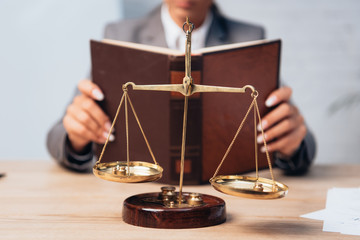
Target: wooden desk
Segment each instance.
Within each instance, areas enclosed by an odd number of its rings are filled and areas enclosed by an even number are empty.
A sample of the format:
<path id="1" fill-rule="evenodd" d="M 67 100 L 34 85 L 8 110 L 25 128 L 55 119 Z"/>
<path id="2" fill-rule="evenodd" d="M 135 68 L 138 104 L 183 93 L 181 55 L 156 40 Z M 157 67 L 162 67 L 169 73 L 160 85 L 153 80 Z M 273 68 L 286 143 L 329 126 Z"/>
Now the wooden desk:
<path id="1" fill-rule="evenodd" d="M 159 192 L 162 185 L 156 183 L 136 184 L 122 184 L 105 181 L 97 178 L 91 174 L 81 174 L 68 171 L 61 168 L 51 161 L 2 161 L 0 165 L 0 171 L 6 173 L 6 177 L 0 179 L 0 239 L 134 239 L 264 239 L 359 239 L 359 237 L 326 232 L 322 232 L 322 221 L 299 218 L 300 215 L 325 208 L 327 189 L 334 187 L 359 187 L 360 177 L 360 165 L 337 166 L 314 166 L 309 174 L 304 177 L 286 177 L 276 168 L 275 173 L 275 179 L 289 185 L 288 197 L 278 200 L 254 200 L 239 198 L 222 194 L 213 189 L 210 185 L 202 186 L 185 186 L 184 191 L 196 192 L 214 195 L 223 198 L 227 205 L 227 221 L 223 224 L 217 226 L 197 229 L 175 230 L 143 228 L 126 224 L 121 220 L 122 203 L 124 199 L 132 195 L 147 192 Z M 268 172 L 262 171 L 259 176 L 269 177 Z"/>

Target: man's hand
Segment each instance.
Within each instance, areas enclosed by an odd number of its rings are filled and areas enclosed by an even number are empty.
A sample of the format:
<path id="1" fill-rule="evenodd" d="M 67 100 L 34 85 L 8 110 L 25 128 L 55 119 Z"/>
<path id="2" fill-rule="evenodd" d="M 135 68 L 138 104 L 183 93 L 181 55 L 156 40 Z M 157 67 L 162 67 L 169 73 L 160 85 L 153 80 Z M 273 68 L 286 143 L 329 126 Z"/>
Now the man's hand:
<path id="1" fill-rule="evenodd" d="M 262 119 L 262 125 L 264 130 L 265 138 L 269 152 L 277 151 L 283 155 L 290 157 L 299 147 L 306 134 L 307 130 L 305 125 L 303 116 L 299 112 L 297 108 L 289 102 L 292 92 L 291 88 L 287 87 L 281 87 L 270 94 L 265 103 L 267 107 L 277 106 Z M 263 143 L 262 135 L 258 135 L 258 143 Z M 258 126 L 258 130 L 260 131 L 260 126 Z M 264 152 L 264 148 L 260 149 Z"/>
<path id="2" fill-rule="evenodd" d="M 104 96 L 99 87 L 89 80 L 83 80 L 78 85 L 78 89 L 80 90 L 81 94 L 75 97 L 72 103 L 67 108 L 66 114 L 63 119 L 63 124 L 65 128 L 72 147 L 75 151 L 80 152 L 91 142 L 102 143 L 106 141 L 108 133 L 111 127 L 110 121 L 108 117 L 96 103 L 95 100 L 100 101 L 104 99 Z M 115 136 L 111 135 L 109 140 L 113 140 Z"/>

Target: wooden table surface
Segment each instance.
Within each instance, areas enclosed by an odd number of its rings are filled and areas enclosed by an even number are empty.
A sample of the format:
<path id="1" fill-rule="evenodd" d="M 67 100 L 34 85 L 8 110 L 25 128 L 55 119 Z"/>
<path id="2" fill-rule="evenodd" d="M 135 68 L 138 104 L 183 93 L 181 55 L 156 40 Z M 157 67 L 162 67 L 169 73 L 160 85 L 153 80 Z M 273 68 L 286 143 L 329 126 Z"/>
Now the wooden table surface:
<path id="1" fill-rule="evenodd" d="M 218 196 L 225 200 L 227 209 L 227 221 L 220 225 L 205 228 L 178 230 L 170 229 L 157 229 L 138 227 L 124 223 L 121 218 L 122 202 L 131 195 L 148 192 L 159 192 L 162 185 L 158 183 L 124 184 L 105 181 L 97 178 L 91 174 L 81 174 L 65 170 L 52 161 L 0 161 L 0 172 L 6 173 L 5 177 L 0 178 L 0 239 L 157 239 L 305 239 L 359 239 L 359 237 L 326 232 L 322 232 L 322 221 L 301 218 L 300 215 L 325 208 L 327 190 L 333 187 L 359 187 L 360 179 L 360 165 L 315 165 L 307 176 L 299 177 L 289 177 L 282 175 L 281 170 L 275 169 L 275 179 L 289 185 L 289 193 L 285 198 L 277 200 L 254 200 L 225 195 L 213 189 L 210 185 L 196 186 L 184 186 L 184 192 L 196 192 Z M 268 171 L 261 171 L 260 176 L 269 177 Z"/>

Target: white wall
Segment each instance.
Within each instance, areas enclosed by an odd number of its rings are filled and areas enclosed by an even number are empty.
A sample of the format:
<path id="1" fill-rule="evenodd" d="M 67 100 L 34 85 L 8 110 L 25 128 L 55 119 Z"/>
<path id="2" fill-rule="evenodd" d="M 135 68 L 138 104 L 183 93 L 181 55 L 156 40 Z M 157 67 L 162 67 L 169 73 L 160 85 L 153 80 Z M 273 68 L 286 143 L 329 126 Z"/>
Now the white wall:
<path id="1" fill-rule="evenodd" d="M 93 38 L 101 38 L 101 30 L 105 22 L 121 17 L 122 4 L 115 0 L 103 2 L 94 0 L 82 1 L 1 0 L 0 5 L 0 79 L 1 83 L 0 104 L 1 113 L 0 122 L 0 159 L 49 159 L 45 146 L 46 132 L 56 118 L 61 116 L 78 80 L 85 76 L 89 68 L 89 60 L 88 39 Z M 294 100 L 306 118 L 308 124 L 316 134 L 318 145 L 317 163 L 354 162 L 360 163 L 360 130 L 359 126 L 360 109 L 360 0 L 305 0 L 301 1 L 289 0 L 222 0 L 217 3 L 223 11 L 232 18 L 254 22 L 266 26 L 268 38 L 283 38 L 282 69 L 282 77 L 294 90 Z M 153 3 L 145 0 L 139 5 L 139 0 L 125 0 L 125 16 L 138 16 L 160 1 Z M 330 111 L 335 102 L 341 108 L 334 112 Z"/>
<path id="2" fill-rule="evenodd" d="M 281 38 L 283 42 L 282 63 L 282 79 L 294 89 L 294 101 L 299 107 L 316 136 L 318 145 L 317 163 L 330 163 L 347 162 L 360 163 L 360 130 L 359 126 L 360 112 L 360 1 L 354 0 L 304 0 L 300 1 L 292 0 L 274 0 L 270 1 L 260 0 L 247 1 L 243 0 L 234 1 L 228 0 L 220 0 L 219 4 L 224 12 L 229 16 L 258 23 L 266 27 L 268 38 Z"/>
<path id="3" fill-rule="evenodd" d="M 53 0 L 0 0 L 0 7 L 0 114 L 0 159 L 49 159 L 45 143 L 47 131 L 56 119 L 60 118 L 75 89 L 77 82 L 88 74 L 90 69 L 89 46 L 89 38 L 101 39 L 103 26 L 107 22 L 119 19 L 122 14 L 122 4 L 117 0 L 100 1 L 96 0 L 78 0 L 74 1 L 68 0 L 57 1 Z"/>

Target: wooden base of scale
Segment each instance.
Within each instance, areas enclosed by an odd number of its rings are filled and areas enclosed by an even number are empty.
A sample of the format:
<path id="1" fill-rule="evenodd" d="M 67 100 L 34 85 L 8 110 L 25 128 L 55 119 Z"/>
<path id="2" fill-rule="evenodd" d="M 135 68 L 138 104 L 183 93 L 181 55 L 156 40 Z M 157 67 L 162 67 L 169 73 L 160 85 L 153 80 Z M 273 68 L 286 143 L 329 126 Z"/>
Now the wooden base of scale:
<path id="1" fill-rule="evenodd" d="M 220 224 L 226 221 L 225 201 L 215 196 L 195 193 L 183 193 L 183 200 L 181 205 L 173 201 L 169 201 L 166 196 L 165 202 L 161 194 L 162 193 L 146 193 L 129 197 L 124 201 L 122 215 L 123 219 L 126 223 L 138 226 L 153 228 L 178 229 L 187 228 L 197 228 L 211 226 Z M 199 197 L 201 198 L 201 202 L 198 202 Z M 177 192 L 175 195 L 178 196 Z"/>

